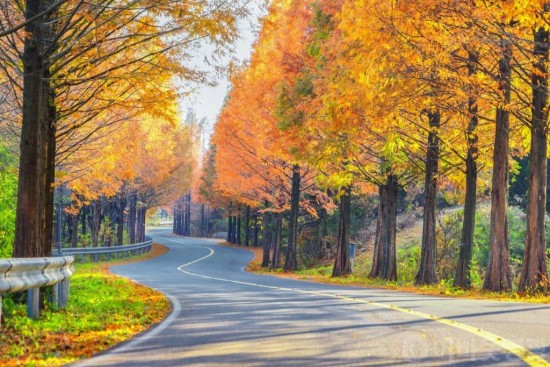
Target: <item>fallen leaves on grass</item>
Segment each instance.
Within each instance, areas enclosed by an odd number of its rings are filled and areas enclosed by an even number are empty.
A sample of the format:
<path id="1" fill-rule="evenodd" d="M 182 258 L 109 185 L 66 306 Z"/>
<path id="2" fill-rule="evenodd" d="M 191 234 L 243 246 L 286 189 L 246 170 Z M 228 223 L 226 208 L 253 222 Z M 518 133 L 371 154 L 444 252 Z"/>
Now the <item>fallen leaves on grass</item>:
<path id="1" fill-rule="evenodd" d="M 246 270 L 257 274 L 270 275 L 288 279 L 300 280 L 344 286 L 356 286 L 368 288 L 386 289 L 442 297 L 448 297 L 487 300 L 512 301 L 519 302 L 550 304 L 550 295 L 538 294 L 534 295 L 522 294 L 515 292 L 490 292 L 479 289 L 461 289 L 455 288 L 450 284 L 443 282 L 434 285 L 416 286 L 412 283 L 388 281 L 381 280 L 368 277 L 368 273 L 365 269 L 349 276 L 343 277 L 332 277 L 332 265 L 324 265 L 309 269 L 301 270 L 294 272 L 283 271 L 279 269 L 264 268 L 261 266 L 263 253 L 262 248 L 256 247 L 249 247 L 223 243 L 224 246 L 249 250 L 255 254 L 254 258 L 248 265 Z"/>
<path id="2" fill-rule="evenodd" d="M 69 305 L 66 309 L 43 312 L 39 320 L 34 321 L 25 317 L 25 306 L 16 306 L 6 310 L 7 316 L 0 335 L 0 366 L 59 366 L 82 358 L 89 357 L 96 353 L 109 348 L 141 332 L 164 319 L 170 310 L 170 305 L 165 296 L 154 290 L 109 273 L 108 268 L 113 265 L 139 261 L 158 256 L 168 251 L 164 246 L 155 245 L 151 253 L 137 258 L 116 262 L 77 265 L 75 273 L 71 279 L 71 292 Z"/>

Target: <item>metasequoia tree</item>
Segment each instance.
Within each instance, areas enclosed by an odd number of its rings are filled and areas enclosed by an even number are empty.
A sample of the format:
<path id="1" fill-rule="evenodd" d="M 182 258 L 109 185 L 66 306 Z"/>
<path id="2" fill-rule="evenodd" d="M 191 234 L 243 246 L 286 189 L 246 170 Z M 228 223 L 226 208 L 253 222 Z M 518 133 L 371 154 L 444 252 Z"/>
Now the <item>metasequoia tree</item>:
<path id="1" fill-rule="evenodd" d="M 101 224 L 101 219 L 108 210 L 110 219 L 117 218 L 117 223 L 110 223 L 117 226 L 117 244 L 121 241 L 125 205 L 129 206 L 127 217 L 129 237 L 131 242 L 143 242 L 145 220 L 149 209 L 162 207 L 170 204 L 178 197 L 181 185 L 190 185 L 191 179 L 190 173 L 196 164 L 190 139 L 194 134 L 190 126 L 174 126 L 168 121 L 162 121 L 157 118 L 155 124 L 150 123 L 151 116 L 143 116 L 144 121 L 138 122 L 126 123 L 113 134 L 111 144 L 106 145 L 100 155 L 95 157 L 96 162 L 89 162 L 85 173 L 64 175 L 65 183 L 72 191 L 74 205 L 71 211 L 85 207 L 90 207 L 95 223 L 92 227 L 92 236 L 94 245 L 98 245 L 98 234 Z M 119 210 L 115 217 L 111 211 L 115 209 Z"/>
<path id="2" fill-rule="evenodd" d="M 548 111 L 549 107 L 549 90 L 548 81 L 550 34 L 547 24 L 550 12 L 550 2 L 543 1 L 539 4 L 531 4 L 532 20 L 525 25 L 527 29 L 533 32 L 531 61 L 532 65 L 530 72 L 532 101 L 531 108 L 530 130 L 531 134 L 529 160 L 529 188 L 527 200 L 527 221 L 526 242 L 519 284 L 520 290 L 547 289 L 549 286 L 547 260 L 545 219 L 546 215 L 548 137 L 549 119 Z"/>
<path id="3" fill-rule="evenodd" d="M 290 206 L 288 268 L 294 268 L 296 213 L 304 180 L 303 172 L 312 172 L 317 186 L 334 194 L 341 206 L 341 220 L 336 249 L 334 276 L 348 273 L 346 218 L 351 193 L 359 186 L 366 192 L 379 191 L 379 211 L 371 276 L 393 280 L 397 278 L 395 241 L 398 189 L 412 185 L 424 186 L 422 250 L 416 282 L 421 285 L 437 283 L 436 204 L 439 187 L 451 188 L 464 204 L 461 241 L 454 285 L 465 288 L 470 287 L 477 201 L 491 184 L 490 246 L 484 288 L 496 291 L 508 290 L 512 286 L 507 219 L 509 162 L 511 157 L 530 156 L 526 246 L 519 287 L 524 290 L 547 286 L 547 262 L 544 220 L 546 200 L 548 97 L 547 77 L 549 37 L 546 24 L 549 6 L 544 2 L 460 2 L 452 1 L 382 2 L 358 0 L 326 1 L 274 1 L 266 18 L 252 60 L 234 77 L 233 87 L 216 133 L 218 189 L 226 191 L 234 204 L 253 202 L 257 207 L 283 209 Z"/>
<path id="4" fill-rule="evenodd" d="M 242 197 L 241 201 L 253 200 L 252 205 L 264 206 L 264 226 L 268 221 L 268 212 L 276 213 L 276 234 L 281 232 L 278 227 L 282 222 L 281 213 L 289 210 L 288 249 L 284 268 L 292 270 L 297 268 L 297 243 L 299 208 L 303 206 L 310 215 L 315 215 L 314 205 L 325 201 L 321 192 L 317 191 L 311 180 L 315 173 L 301 158 L 304 145 L 298 127 L 304 118 L 303 99 L 307 94 L 300 87 L 299 75 L 304 65 L 304 51 L 300 40 L 308 23 L 311 11 L 306 2 L 295 1 L 286 3 L 274 3 L 267 16 L 249 67 L 233 78 L 233 89 L 229 95 L 227 104 L 219 119 L 214 137 L 216 148 L 216 166 L 220 189 Z M 274 235 L 274 259 L 273 264 L 277 264 L 280 235 Z M 303 200 L 304 193 L 308 193 L 314 200 Z M 286 37 L 290 32 L 297 37 Z"/>
<path id="5" fill-rule="evenodd" d="M 136 101 L 140 97 L 132 90 L 137 76 L 144 76 L 166 66 L 159 59 L 160 55 L 186 55 L 196 40 L 206 39 L 220 47 L 235 36 L 236 17 L 241 15 L 242 7 L 238 1 L 175 4 L 171 1 L 123 1 L 105 0 L 93 4 L 80 1 L 63 2 L 30 0 L 16 7 L 5 7 L 9 15 L 5 19 L 4 30 L 24 23 L 25 28 L 1 38 L 3 49 L 14 50 L 3 54 L 13 68 L 18 68 L 17 56 L 23 61 L 22 106 L 21 152 L 16 233 L 14 252 L 15 256 L 46 256 L 51 251 L 54 168 L 57 137 L 57 130 L 64 120 L 70 124 L 69 132 L 81 128 L 80 120 L 86 122 L 113 104 L 125 104 L 132 96 Z M 204 74 L 181 66 L 175 72 L 185 79 L 204 80 Z M 64 96 L 70 99 L 76 89 L 79 99 L 67 104 L 68 110 L 58 109 Z M 103 103 L 101 93 L 105 89 L 118 96 Z M 71 120 L 67 116 L 87 111 L 87 118 Z M 93 136 L 84 134 L 75 141 L 83 142 Z"/>

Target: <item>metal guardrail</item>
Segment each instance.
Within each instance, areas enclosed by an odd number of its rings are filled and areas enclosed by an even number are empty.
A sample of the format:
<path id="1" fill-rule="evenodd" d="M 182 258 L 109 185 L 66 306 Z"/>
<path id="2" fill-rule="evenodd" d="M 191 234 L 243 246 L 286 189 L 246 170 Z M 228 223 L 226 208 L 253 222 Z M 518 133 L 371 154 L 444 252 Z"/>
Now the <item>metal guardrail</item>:
<path id="1" fill-rule="evenodd" d="M 64 256 L 64 257 L 16 259 L 0 259 L 0 319 L 2 312 L 2 296 L 7 293 L 26 291 L 28 292 L 27 305 L 27 315 L 31 318 L 37 319 L 39 315 L 39 291 L 41 287 L 53 286 L 53 290 L 50 301 L 54 304 L 62 307 L 66 307 L 69 294 L 69 280 L 74 271 L 73 263 L 75 259 L 71 256 Z"/>
<path id="2" fill-rule="evenodd" d="M 146 242 L 136 244 L 120 246 L 104 247 L 71 248 L 62 248 L 60 253 L 56 250 L 53 255 L 62 256 L 66 256 L 68 255 L 78 257 L 83 260 L 87 257 L 92 257 L 95 262 L 99 261 L 100 256 L 103 255 L 110 261 L 112 255 L 118 258 L 126 256 L 127 257 L 143 254 L 151 251 L 152 245 L 152 238 L 146 236 Z"/>

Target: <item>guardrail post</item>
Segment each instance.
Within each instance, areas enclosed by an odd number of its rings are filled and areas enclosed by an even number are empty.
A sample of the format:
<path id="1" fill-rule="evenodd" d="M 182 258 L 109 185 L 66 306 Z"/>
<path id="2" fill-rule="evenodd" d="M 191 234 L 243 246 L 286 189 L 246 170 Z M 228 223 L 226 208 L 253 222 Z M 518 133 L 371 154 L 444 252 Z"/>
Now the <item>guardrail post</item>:
<path id="1" fill-rule="evenodd" d="M 59 306 L 63 308 L 67 306 L 68 302 L 70 286 L 70 282 L 69 279 L 67 279 L 57 284 L 59 295 Z"/>
<path id="2" fill-rule="evenodd" d="M 32 319 L 37 319 L 39 316 L 39 299 L 40 289 L 38 288 L 32 288 L 27 291 L 28 296 L 27 297 L 27 316 Z"/>
<path id="3" fill-rule="evenodd" d="M 57 285 L 57 284 L 52 286 L 52 291 L 50 301 L 54 306 L 59 306 L 59 288 Z"/>

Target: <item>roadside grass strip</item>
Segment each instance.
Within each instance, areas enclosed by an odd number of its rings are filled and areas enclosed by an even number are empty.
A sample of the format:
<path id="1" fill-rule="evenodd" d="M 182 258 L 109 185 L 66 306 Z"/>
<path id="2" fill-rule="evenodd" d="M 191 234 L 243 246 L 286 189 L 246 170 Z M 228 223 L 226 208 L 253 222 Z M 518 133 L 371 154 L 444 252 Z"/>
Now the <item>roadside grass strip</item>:
<path id="1" fill-rule="evenodd" d="M 330 293 L 302 290 L 284 287 L 271 286 L 260 284 L 207 276 L 190 272 L 184 269 L 187 267 L 209 258 L 214 254 L 214 250 L 208 247 L 197 245 L 188 245 L 203 248 L 210 251 L 207 255 L 178 267 L 179 271 L 185 274 L 205 279 L 263 288 L 305 294 L 324 297 L 335 298 L 355 303 L 364 304 L 380 308 L 387 309 L 411 315 L 443 324 L 464 331 L 482 338 L 496 345 L 502 349 L 517 356 L 529 366 L 538 367 L 550 367 L 550 363 L 538 355 L 526 348 L 511 341 L 490 332 L 453 320 L 431 315 L 421 312 L 392 305 L 344 296 Z"/>
<path id="2" fill-rule="evenodd" d="M 162 320 L 170 311 L 170 304 L 167 298 L 159 292 L 107 272 L 110 265 L 120 265 L 120 261 L 95 264 L 77 264 L 75 273 L 71 279 L 71 290 L 69 303 L 66 309 L 53 309 L 47 306 L 45 311 L 37 321 L 26 318 L 25 305 L 17 305 L 7 298 L 4 304 L 5 318 L 0 334 L 0 366 L 58 366 L 89 357 L 128 339 Z M 140 256 L 141 260 L 152 256 Z M 136 261 L 132 259 L 125 261 Z"/>

